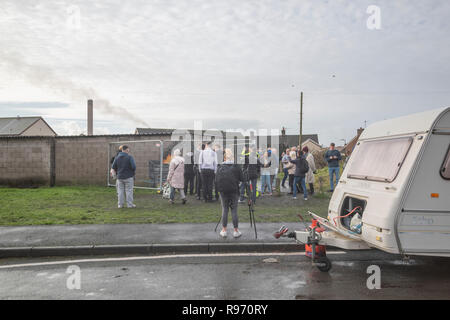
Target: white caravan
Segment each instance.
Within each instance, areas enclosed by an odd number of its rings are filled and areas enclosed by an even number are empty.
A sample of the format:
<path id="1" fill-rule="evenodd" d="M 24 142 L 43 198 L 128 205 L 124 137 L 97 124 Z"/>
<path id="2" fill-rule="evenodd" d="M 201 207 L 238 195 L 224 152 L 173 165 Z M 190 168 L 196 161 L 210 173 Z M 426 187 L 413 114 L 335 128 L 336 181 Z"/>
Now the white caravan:
<path id="1" fill-rule="evenodd" d="M 450 256 L 450 107 L 439 109 L 375 123 L 366 128 L 359 139 L 334 191 L 329 206 L 327 219 L 321 218 L 313 213 L 309 213 L 330 230 L 323 233 L 319 244 L 332 245 L 347 249 L 377 248 L 386 252 L 407 255 L 419 255 Z M 305 233 L 297 232 L 297 239 L 304 239 Z"/>

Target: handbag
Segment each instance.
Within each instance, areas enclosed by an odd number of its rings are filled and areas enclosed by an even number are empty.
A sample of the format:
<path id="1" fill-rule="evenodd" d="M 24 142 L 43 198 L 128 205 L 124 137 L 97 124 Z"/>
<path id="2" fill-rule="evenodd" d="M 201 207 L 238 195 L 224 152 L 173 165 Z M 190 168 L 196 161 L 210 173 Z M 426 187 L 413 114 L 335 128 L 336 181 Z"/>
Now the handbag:
<path id="1" fill-rule="evenodd" d="M 169 184 L 169 182 L 168 184 L 167 182 L 163 184 L 162 191 L 162 198 L 165 199 L 170 199 L 170 194 L 171 188 Z"/>

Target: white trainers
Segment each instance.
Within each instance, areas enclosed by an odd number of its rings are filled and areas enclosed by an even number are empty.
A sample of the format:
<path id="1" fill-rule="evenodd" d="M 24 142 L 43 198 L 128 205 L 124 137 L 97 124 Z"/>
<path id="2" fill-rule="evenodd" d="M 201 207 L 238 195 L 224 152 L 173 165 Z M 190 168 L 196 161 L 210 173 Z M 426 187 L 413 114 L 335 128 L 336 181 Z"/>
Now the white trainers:
<path id="1" fill-rule="evenodd" d="M 223 238 L 227 237 L 227 231 L 226 230 L 222 230 L 220 233 L 220 236 L 224 237 Z"/>
<path id="2" fill-rule="evenodd" d="M 240 231 L 238 230 L 233 232 L 233 236 L 234 238 L 238 238 L 242 235 Z"/>
<path id="3" fill-rule="evenodd" d="M 309 199 L 308 198 L 304 198 L 305 201 Z"/>
<path id="4" fill-rule="evenodd" d="M 291 199 L 296 200 L 297 200 L 297 197 L 294 197 Z"/>
<path id="5" fill-rule="evenodd" d="M 136 208 L 136 206 L 137 205 L 133 204 L 130 206 L 126 206 L 129 208 Z"/>

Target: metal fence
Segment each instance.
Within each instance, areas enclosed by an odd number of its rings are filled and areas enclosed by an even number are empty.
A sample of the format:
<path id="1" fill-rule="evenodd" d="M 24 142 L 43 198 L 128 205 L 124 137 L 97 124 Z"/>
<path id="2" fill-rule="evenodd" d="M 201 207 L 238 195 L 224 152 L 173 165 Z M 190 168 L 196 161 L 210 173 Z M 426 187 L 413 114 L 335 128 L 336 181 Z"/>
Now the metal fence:
<path id="1" fill-rule="evenodd" d="M 159 190 L 163 184 L 163 179 L 165 170 L 167 176 L 168 165 L 166 165 L 167 169 L 165 169 L 164 162 L 164 143 L 160 140 L 142 140 L 140 141 L 129 141 L 111 142 L 108 146 L 108 160 L 107 185 L 110 186 L 115 186 L 115 179 L 112 178 L 110 174 L 110 170 L 115 157 L 119 151 L 119 147 L 122 145 L 126 145 L 130 148 L 131 154 L 135 160 L 136 164 L 136 171 L 134 187 L 144 189 L 152 189 Z"/>
<path id="2" fill-rule="evenodd" d="M 142 141 L 128 141 L 110 142 L 108 146 L 108 161 L 107 186 L 115 186 L 116 180 L 111 177 L 110 172 L 111 167 L 121 145 L 127 145 L 130 149 L 130 154 L 135 160 L 137 169 L 136 170 L 134 188 L 160 190 L 165 182 L 168 174 L 170 161 L 172 156 L 173 149 L 182 147 L 182 141 L 140 140 Z M 224 139 L 222 142 L 223 149 L 230 148 L 233 152 L 237 163 L 239 155 L 244 147 L 249 145 L 249 139 L 238 139 L 228 140 Z M 204 141 L 190 141 L 190 146 L 189 150 L 193 151 Z"/>

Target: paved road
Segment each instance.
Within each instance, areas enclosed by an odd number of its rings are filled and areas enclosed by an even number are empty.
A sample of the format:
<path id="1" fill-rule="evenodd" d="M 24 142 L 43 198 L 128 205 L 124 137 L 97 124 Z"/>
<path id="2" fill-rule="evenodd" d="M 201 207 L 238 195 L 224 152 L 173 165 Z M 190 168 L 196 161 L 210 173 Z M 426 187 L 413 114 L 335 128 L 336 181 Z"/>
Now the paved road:
<path id="1" fill-rule="evenodd" d="M 432 258 L 416 258 L 406 262 L 397 256 L 385 254 L 377 251 L 365 251 L 345 253 L 340 250 L 329 254 L 333 262 L 333 269 L 328 273 L 323 273 L 314 268 L 302 254 L 292 253 L 263 255 L 259 254 L 188 255 L 184 256 L 97 257 L 75 258 L 30 259 L 0 260 L 0 299 L 201 299 L 437 299 L 450 299 L 450 259 Z M 368 278 L 367 269 L 369 265 L 378 265 L 381 270 L 381 289 L 368 290 L 366 283 Z M 66 282 L 70 274 L 65 272 L 70 265 L 78 265 L 81 271 L 81 289 L 68 290 Z"/>

